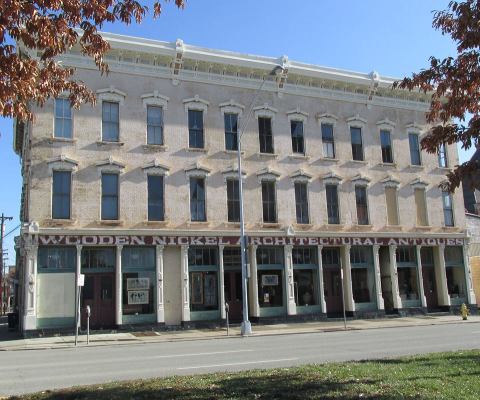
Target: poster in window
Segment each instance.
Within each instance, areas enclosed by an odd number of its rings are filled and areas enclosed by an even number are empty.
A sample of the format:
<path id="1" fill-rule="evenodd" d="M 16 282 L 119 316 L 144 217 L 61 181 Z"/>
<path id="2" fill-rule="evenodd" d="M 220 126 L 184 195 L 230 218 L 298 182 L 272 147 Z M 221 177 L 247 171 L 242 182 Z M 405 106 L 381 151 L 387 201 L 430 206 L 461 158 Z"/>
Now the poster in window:
<path id="1" fill-rule="evenodd" d="M 202 273 L 200 272 L 193 272 L 191 275 L 191 304 L 203 304 L 203 288 Z"/>
<path id="2" fill-rule="evenodd" d="M 211 305 L 216 305 L 217 303 L 217 299 L 216 278 L 216 274 L 206 274 L 204 277 L 204 304 L 208 306 Z"/>
<path id="3" fill-rule="evenodd" d="M 278 286 L 278 275 L 262 275 L 262 286 Z"/>
<path id="4" fill-rule="evenodd" d="M 127 278 L 127 290 L 148 290 L 149 288 L 149 280 L 148 276 L 143 278 Z"/>
<path id="5" fill-rule="evenodd" d="M 129 290 L 128 293 L 128 304 L 130 305 L 149 304 L 149 291 L 147 290 Z"/>

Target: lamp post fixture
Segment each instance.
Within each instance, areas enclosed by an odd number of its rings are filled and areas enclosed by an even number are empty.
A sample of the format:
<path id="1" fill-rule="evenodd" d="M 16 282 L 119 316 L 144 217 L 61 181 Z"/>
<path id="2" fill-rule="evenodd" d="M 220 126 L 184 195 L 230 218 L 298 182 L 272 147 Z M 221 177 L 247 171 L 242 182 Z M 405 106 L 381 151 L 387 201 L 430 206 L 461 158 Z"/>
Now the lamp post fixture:
<path id="1" fill-rule="evenodd" d="M 242 295 L 243 315 L 241 327 L 241 336 L 247 336 L 252 334 L 251 324 L 248 317 L 248 300 L 247 296 L 248 288 L 248 277 L 246 259 L 246 249 L 247 245 L 246 241 L 244 219 L 244 206 L 241 155 L 241 138 L 247 126 L 252 114 L 253 108 L 266 80 L 264 79 L 260 86 L 256 91 L 255 95 L 251 103 L 246 119 L 237 135 L 237 149 L 238 171 L 240 213 L 240 235 L 241 257 L 242 289 Z M 276 76 L 285 69 L 280 66 L 275 66 L 269 73 L 270 76 Z"/>

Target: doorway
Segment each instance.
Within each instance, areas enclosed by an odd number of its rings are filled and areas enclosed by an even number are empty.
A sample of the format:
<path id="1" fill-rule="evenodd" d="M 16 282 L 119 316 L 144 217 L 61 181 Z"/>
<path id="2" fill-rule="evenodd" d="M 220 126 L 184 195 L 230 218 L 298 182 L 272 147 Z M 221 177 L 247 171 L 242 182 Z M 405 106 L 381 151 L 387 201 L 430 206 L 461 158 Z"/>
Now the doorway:
<path id="1" fill-rule="evenodd" d="M 424 292 L 426 299 L 427 304 L 427 308 L 429 311 L 438 309 L 438 298 L 436 289 L 436 285 L 434 267 L 428 266 L 426 267 L 422 267 L 423 282 Z"/>
<path id="2" fill-rule="evenodd" d="M 224 272 L 224 284 L 225 302 L 229 304 L 229 317 L 230 321 L 234 322 L 238 322 L 242 321 L 243 315 L 243 304 L 242 281 L 242 276 L 241 271 L 228 271 L 228 270 Z"/>
<path id="3" fill-rule="evenodd" d="M 332 267 L 324 268 L 323 272 L 324 278 L 324 291 L 326 306 L 327 316 L 337 316 L 341 314 L 343 310 L 342 303 L 342 286 L 340 266 L 338 267 Z"/>
<path id="4" fill-rule="evenodd" d="M 92 274 L 85 274 L 85 283 L 82 289 L 81 302 L 81 313 L 82 327 L 86 327 L 86 314 L 85 310 L 86 306 L 90 306 L 91 311 L 90 324 L 90 328 L 94 329 L 111 328 L 115 326 L 115 277 L 113 273 L 96 273 Z"/>

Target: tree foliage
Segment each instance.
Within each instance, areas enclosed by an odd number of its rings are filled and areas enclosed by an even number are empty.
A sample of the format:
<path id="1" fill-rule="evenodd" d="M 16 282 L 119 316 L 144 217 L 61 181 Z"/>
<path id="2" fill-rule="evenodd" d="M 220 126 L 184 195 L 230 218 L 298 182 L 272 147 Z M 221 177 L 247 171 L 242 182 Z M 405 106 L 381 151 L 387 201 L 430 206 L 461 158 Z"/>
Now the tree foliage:
<path id="1" fill-rule="evenodd" d="M 430 57 L 430 67 L 403 80 L 394 86 L 411 90 L 418 88 L 423 91 L 432 93 L 430 108 L 427 114 L 427 121 L 432 125 L 432 129 L 421 141 L 422 148 L 431 153 L 437 153 L 443 143 L 451 144 L 459 142 L 465 151 L 473 146 L 478 147 L 480 143 L 480 25 L 480 0 L 468 0 L 463 2 L 451 1 L 448 5 L 447 10 L 435 12 L 432 26 L 443 34 L 451 37 L 456 44 L 457 56 L 441 59 Z M 448 175 L 448 182 L 442 186 L 449 191 L 454 191 L 460 184 L 463 178 L 467 177 L 475 184 L 479 185 L 480 167 L 478 161 L 468 161 L 455 167 Z M 467 121 L 469 114 L 471 118 Z"/>
<path id="2" fill-rule="evenodd" d="M 0 115 L 25 120 L 33 118 L 28 104 L 32 102 L 42 105 L 50 98 L 58 96 L 62 92 L 68 92 L 72 106 L 77 107 L 82 103 L 95 103 L 94 93 L 82 82 L 74 79 L 74 69 L 62 66 L 57 60 L 57 56 L 61 55 L 78 43 L 83 55 L 92 58 L 102 74 L 108 72 L 108 66 L 104 60 L 104 55 L 109 49 L 109 44 L 102 37 L 98 31 L 106 23 L 122 23 L 127 25 L 133 22 L 140 23 L 149 11 L 147 4 L 133 0 L 0 0 Z M 162 11 L 160 0 L 153 2 L 153 17 L 157 18 Z M 11 41 L 20 42 L 30 51 L 20 52 L 16 45 Z M 175 0 L 176 7 L 184 8 L 185 0 Z M 40 54 L 40 57 L 32 57 L 31 52 L 35 55 Z"/>

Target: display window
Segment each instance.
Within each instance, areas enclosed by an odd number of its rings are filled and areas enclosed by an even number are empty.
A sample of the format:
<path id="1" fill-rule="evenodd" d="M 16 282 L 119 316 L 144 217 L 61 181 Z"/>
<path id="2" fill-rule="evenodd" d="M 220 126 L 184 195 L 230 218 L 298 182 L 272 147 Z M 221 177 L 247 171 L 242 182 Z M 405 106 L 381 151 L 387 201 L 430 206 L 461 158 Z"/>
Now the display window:
<path id="1" fill-rule="evenodd" d="M 420 301 L 418 281 L 418 268 L 416 254 L 416 250 L 414 246 L 398 246 L 396 252 L 397 270 L 399 294 L 403 304 L 406 305 L 415 305 Z"/>
<path id="2" fill-rule="evenodd" d="M 445 260 L 447 284 L 448 292 L 450 297 L 454 303 L 463 301 L 466 297 L 466 283 L 463 259 L 463 249 L 459 246 L 445 246 Z"/>
<path id="3" fill-rule="evenodd" d="M 375 282 L 372 247 L 367 246 L 352 246 L 350 252 L 351 273 L 353 297 L 356 304 L 360 303 L 371 303 L 375 301 Z"/>
<path id="4" fill-rule="evenodd" d="M 190 310 L 194 312 L 199 311 L 214 311 L 219 310 L 219 301 L 218 297 L 219 285 L 218 281 L 219 277 L 218 270 L 218 249 L 215 247 L 190 247 L 188 251 L 189 269 L 190 303 Z"/>
<path id="5" fill-rule="evenodd" d="M 258 293 L 259 303 L 260 307 L 279 307 L 283 306 L 283 270 L 270 270 L 266 271 L 258 271 L 258 286 L 259 284 Z"/>

